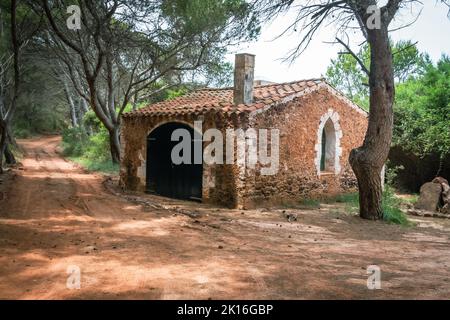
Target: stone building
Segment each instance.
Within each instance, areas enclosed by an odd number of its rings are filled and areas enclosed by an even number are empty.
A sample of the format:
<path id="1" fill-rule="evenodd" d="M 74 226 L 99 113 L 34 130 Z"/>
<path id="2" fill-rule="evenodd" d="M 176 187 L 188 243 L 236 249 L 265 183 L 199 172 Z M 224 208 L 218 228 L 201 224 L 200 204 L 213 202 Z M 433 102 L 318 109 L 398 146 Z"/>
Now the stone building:
<path id="1" fill-rule="evenodd" d="M 303 198 L 334 194 L 348 191 L 356 188 L 356 181 L 348 161 L 350 151 L 362 144 L 367 125 L 367 113 L 338 92 L 323 79 L 302 80 L 288 83 L 256 85 L 253 79 L 255 56 L 247 54 L 238 54 L 236 59 L 234 88 L 200 89 L 181 97 L 158 103 L 123 115 L 121 135 L 123 157 L 121 165 L 121 186 L 126 189 L 144 191 L 176 198 L 193 199 L 234 208 L 247 208 L 267 202 L 272 203 L 298 201 Z M 183 151 L 178 154 L 191 161 L 178 162 L 173 160 L 174 151 L 184 138 L 189 139 L 190 155 Z M 223 142 L 224 148 L 212 148 L 213 141 L 217 147 Z M 211 129 L 217 129 L 214 134 L 209 134 Z M 217 136 L 217 132 L 222 133 L 222 138 Z"/>

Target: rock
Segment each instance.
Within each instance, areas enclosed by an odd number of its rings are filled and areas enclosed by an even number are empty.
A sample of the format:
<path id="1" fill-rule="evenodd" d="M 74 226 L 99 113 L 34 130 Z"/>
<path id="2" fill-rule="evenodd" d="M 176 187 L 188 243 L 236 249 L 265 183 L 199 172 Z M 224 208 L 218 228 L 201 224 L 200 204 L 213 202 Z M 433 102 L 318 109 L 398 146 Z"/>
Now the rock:
<path id="1" fill-rule="evenodd" d="M 432 182 L 434 183 L 443 184 L 443 183 L 449 185 L 448 179 L 447 181 L 445 178 L 441 177 L 437 177 L 435 178 L 434 178 Z"/>
<path id="2" fill-rule="evenodd" d="M 442 200 L 444 205 L 450 206 L 450 188 L 449 184 L 445 183 L 441 183 L 442 191 Z"/>
<path id="3" fill-rule="evenodd" d="M 441 209 L 441 213 L 445 215 L 450 215 L 450 204 L 445 204 Z"/>
<path id="4" fill-rule="evenodd" d="M 83 252 L 84 250 L 86 254 L 90 253 L 91 252 L 97 251 L 97 248 L 94 246 L 87 246 L 83 248 Z"/>
<path id="5" fill-rule="evenodd" d="M 298 220 L 298 215 L 294 213 L 284 213 L 285 216 L 289 222 L 296 221 Z"/>
<path id="6" fill-rule="evenodd" d="M 421 186 L 420 192 L 420 196 L 415 208 L 421 210 L 432 211 L 432 212 L 436 211 L 439 205 L 441 196 L 442 188 L 440 184 L 429 182 Z"/>
<path id="7" fill-rule="evenodd" d="M 433 183 L 440 184 L 441 188 L 441 201 L 440 203 L 441 207 L 439 211 L 443 214 L 450 214 L 450 186 L 448 182 L 449 181 L 444 178 L 440 177 L 438 177 L 433 180 Z"/>

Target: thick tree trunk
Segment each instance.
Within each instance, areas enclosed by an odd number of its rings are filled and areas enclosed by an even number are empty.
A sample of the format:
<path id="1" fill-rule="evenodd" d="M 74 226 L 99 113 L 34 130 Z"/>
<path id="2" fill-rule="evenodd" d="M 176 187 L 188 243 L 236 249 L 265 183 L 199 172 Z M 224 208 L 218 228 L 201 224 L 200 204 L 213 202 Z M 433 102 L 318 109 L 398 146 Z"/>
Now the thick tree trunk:
<path id="1" fill-rule="evenodd" d="M 8 129 L 2 128 L 4 129 L 0 129 L 0 136 L 1 134 L 0 141 L 0 167 L 4 166 L 3 165 L 3 160 L 5 160 L 6 164 L 11 165 L 13 165 L 17 163 L 13 153 L 11 151 L 9 145 L 10 145 L 12 140 L 8 133 L 9 131 Z"/>
<path id="2" fill-rule="evenodd" d="M 118 164 L 120 163 L 120 138 L 119 127 L 117 127 L 112 130 L 109 131 L 110 145 L 111 158 L 113 163 Z"/>
<path id="3" fill-rule="evenodd" d="M 11 151 L 8 143 L 7 142 L 5 149 L 4 156 L 5 154 L 5 160 L 7 165 L 15 165 L 17 162 L 14 155 Z"/>
<path id="4" fill-rule="evenodd" d="M 382 169 L 388 157 L 392 138 L 393 124 L 393 104 L 395 92 L 394 87 L 394 79 L 392 69 L 392 55 L 389 42 L 387 27 L 382 27 L 381 29 L 371 30 L 368 33 L 368 39 L 371 49 L 371 61 L 369 81 L 370 91 L 370 110 L 368 128 L 363 145 L 362 147 L 352 150 L 349 161 L 352 167 L 358 180 L 360 204 L 360 216 L 365 219 L 376 220 L 383 218 L 382 201 L 382 190 L 381 175 Z"/>

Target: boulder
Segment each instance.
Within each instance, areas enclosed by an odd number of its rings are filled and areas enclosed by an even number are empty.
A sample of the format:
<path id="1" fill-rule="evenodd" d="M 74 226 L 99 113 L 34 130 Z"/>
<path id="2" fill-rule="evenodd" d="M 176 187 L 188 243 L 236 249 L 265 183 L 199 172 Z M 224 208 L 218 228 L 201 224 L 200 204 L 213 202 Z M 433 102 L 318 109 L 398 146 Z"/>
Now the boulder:
<path id="1" fill-rule="evenodd" d="M 441 186 L 441 200 L 440 204 L 441 208 L 438 210 L 443 214 L 450 215 L 450 188 L 448 180 L 442 177 L 437 177 L 431 182 L 442 185 Z"/>
<path id="2" fill-rule="evenodd" d="M 421 186 L 419 199 L 415 207 L 416 209 L 430 211 L 435 211 L 438 209 L 440 202 L 442 190 L 441 184 L 431 182 L 427 183 Z"/>
<path id="3" fill-rule="evenodd" d="M 450 204 L 450 188 L 449 184 L 443 183 L 441 184 L 442 190 L 442 200 L 444 205 L 448 204 L 449 206 Z"/>

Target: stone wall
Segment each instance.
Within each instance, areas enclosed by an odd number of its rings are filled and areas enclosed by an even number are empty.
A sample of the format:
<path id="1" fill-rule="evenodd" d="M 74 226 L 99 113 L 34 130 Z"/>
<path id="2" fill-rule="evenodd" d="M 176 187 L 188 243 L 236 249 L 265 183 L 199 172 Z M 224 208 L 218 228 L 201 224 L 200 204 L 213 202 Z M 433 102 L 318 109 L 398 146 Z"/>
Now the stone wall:
<path id="1" fill-rule="evenodd" d="M 280 164 L 278 174 L 265 176 L 260 174 L 259 169 L 247 172 L 246 186 L 244 195 L 244 207 L 249 207 L 266 202 L 272 203 L 287 202 L 295 202 L 305 198 L 328 195 L 355 190 L 357 186 L 356 179 L 348 161 L 350 151 L 362 144 L 367 126 L 367 115 L 355 106 L 349 108 L 349 102 L 345 99 L 336 95 L 331 88 L 325 87 L 319 90 L 278 105 L 253 116 L 251 126 L 259 128 L 280 129 Z M 336 131 L 336 161 L 333 172 L 320 172 L 321 137 L 323 125 L 329 119 L 334 123 Z"/>
<path id="2" fill-rule="evenodd" d="M 168 115 L 162 116 L 149 116 L 127 117 L 123 118 L 121 132 L 122 156 L 120 175 L 120 185 L 123 189 L 144 192 L 146 188 L 147 146 L 147 137 L 154 129 L 166 123 L 173 122 L 177 122 L 187 124 L 193 127 L 195 121 L 203 121 L 203 132 L 210 128 L 215 128 L 225 132 L 226 128 L 233 128 L 240 125 L 241 122 L 246 120 L 238 116 L 234 116 L 228 117 L 224 115 L 211 114 L 201 115 L 202 116 L 194 115 L 172 116 Z M 222 164 L 224 165 L 209 165 L 203 164 L 203 189 L 202 194 L 203 202 L 208 202 L 230 207 L 238 207 L 238 181 L 236 180 L 238 168 L 234 165 Z"/>

